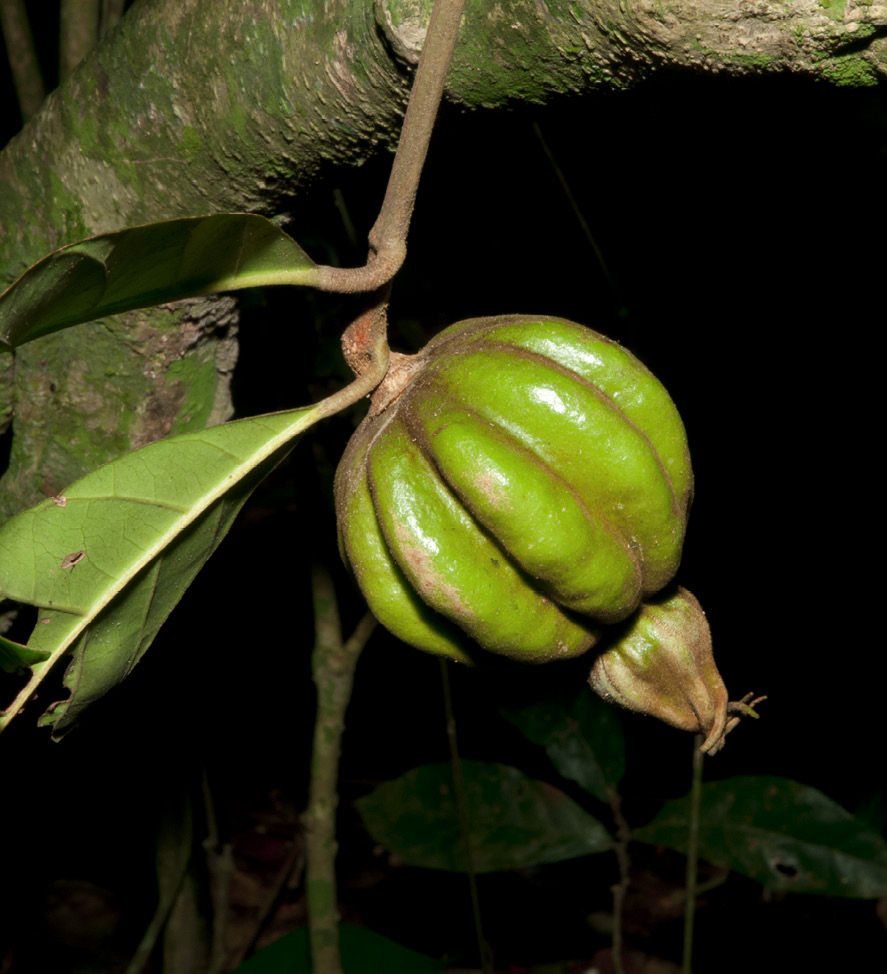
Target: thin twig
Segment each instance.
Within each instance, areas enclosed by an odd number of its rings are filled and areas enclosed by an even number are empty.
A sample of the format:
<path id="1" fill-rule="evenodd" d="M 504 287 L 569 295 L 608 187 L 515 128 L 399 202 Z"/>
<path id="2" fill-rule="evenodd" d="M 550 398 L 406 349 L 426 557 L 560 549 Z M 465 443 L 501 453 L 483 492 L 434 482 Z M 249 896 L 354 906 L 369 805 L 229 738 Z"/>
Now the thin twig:
<path id="1" fill-rule="evenodd" d="M 257 913 L 252 922 L 252 931 L 235 955 L 229 958 L 229 969 L 236 970 L 254 950 L 262 934 L 273 917 L 278 903 L 286 887 L 296 885 L 290 881 L 294 875 L 299 875 L 304 868 L 304 848 L 301 842 L 294 839 L 283 863 L 277 873 L 273 882 L 261 904 Z"/>
<path id="2" fill-rule="evenodd" d="M 686 879 L 686 892 L 682 974 L 692 974 L 692 961 L 693 936 L 697 891 L 699 831 L 700 827 L 702 785 L 702 774 L 704 754 L 700 749 L 704 739 L 697 733 L 694 737 L 693 752 L 692 779 L 690 795 L 690 814 L 688 840 Z"/>
<path id="3" fill-rule="evenodd" d="M 350 246 L 357 248 L 359 245 L 358 235 L 343 194 L 340 188 L 333 189 L 333 202 L 339 214 L 346 237 Z"/>
<path id="4" fill-rule="evenodd" d="M 158 905 L 154 915 L 126 969 L 125 974 L 142 974 L 148 963 L 184 882 L 187 871 L 187 863 L 177 877 L 177 884 L 171 888 Z"/>
<path id="5" fill-rule="evenodd" d="M 312 670 L 317 692 L 317 708 L 312 756 L 308 807 L 304 815 L 306 864 L 306 893 L 308 908 L 312 966 L 313 974 L 342 974 L 338 940 L 338 921 L 335 864 L 337 844 L 335 835 L 338 775 L 345 712 L 350 698 L 355 668 L 360 654 L 376 625 L 376 620 L 368 613 L 362 618 L 350 639 L 343 644 L 337 602 L 331 578 L 323 566 L 315 565 L 312 571 L 312 588 L 315 616 L 315 643 L 312 655 Z"/>
<path id="6" fill-rule="evenodd" d="M 615 298 L 620 307 L 624 306 L 615 283 L 600 248 L 563 172 L 543 135 L 539 125 L 535 120 L 532 125 L 534 132 L 547 159 L 557 179 L 582 232 L 593 252 L 599 266 L 611 288 Z"/>
<path id="7" fill-rule="evenodd" d="M 440 665 L 446 720 L 446 728 L 449 746 L 456 810 L 465 859 L 475 931 L 483 974 L 492 974 L 493 968 L 491 951 L 484 937 L 471 838 L 471 825 L 458 746 L 458 742 L 449 675 L 449 664 L 445 659 L 439 659 Z"/>
<path id="8" fill-rule="evenodd" d="M 443 91 L 465 0 L 436 0 L 433 9 L 420 61 L 406 111 L 400 140 L 380 213 L 369 235 L 370 259 L 364 267 L 348 269 L 321 266 L 317 288 L 343 293 L 353 293 L 375 291 L 391 280 L 402 264 L 406 254 L 406 240 L 422 170 Z"/>

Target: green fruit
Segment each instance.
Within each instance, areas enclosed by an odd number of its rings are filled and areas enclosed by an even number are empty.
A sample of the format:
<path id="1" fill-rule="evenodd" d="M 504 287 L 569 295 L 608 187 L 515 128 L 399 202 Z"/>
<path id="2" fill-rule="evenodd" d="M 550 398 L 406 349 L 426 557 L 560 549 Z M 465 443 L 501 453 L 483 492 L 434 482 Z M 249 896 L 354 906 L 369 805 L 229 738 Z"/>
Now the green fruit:
<path id="1" fill-rule="evenodd" d="M 368 416 L 353 436 L 338 469 L 335 489 L 341 550 L 376 617 L 397 636 L 417 648 L 468 662 L 482 650 L 526 661 L 541 662 L 583 654 L 597 641 L 601 625 L 622 621 L 673 578 L 679 564 L 692 488 L 692 475 L 685 433 L 678 412 L 662 385 L 630 352 L 594 331 L 561 319 L 508 316 L 464 321 L 442 332 L 416 357 L 397 356 Z"/>

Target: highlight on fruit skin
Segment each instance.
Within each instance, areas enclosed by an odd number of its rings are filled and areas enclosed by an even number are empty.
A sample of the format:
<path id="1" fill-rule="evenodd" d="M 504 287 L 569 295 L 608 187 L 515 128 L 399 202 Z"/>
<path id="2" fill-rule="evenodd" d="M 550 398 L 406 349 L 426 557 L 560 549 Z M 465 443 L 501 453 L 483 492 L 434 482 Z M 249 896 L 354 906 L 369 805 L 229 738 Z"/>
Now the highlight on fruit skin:
<path id="1" fill-rule="evenodd" d="M 629 351 L 592 330 L 559 318 L 507 316 L 464 321 L 443 331 L 416 356 L 400 356 L 374 400 L 372 411 L 352 437 L 337 471 L 335 488 L 340 548 L 375 616 L 397 637 L 418 648 L 467 663 L 487 652 L 529 662 L 542 662 L 580 655 L 596 644 L 603 626 L 620 622 L 671 581 L 680 561 L 693 482 L 684 424 L 664 387 Z"/>

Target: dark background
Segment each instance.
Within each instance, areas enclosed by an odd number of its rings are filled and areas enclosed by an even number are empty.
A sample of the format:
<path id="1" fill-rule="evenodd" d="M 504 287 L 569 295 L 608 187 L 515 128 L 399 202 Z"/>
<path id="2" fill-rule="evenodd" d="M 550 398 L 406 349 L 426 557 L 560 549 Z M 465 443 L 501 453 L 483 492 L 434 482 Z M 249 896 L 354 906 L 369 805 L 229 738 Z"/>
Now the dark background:
<path id="1" fill-rule="evenodd" d="M 447 106 L 437 130 L 391 310 L 393 347 L 412 352 L 440 328 L 461 318 L 500 313 L 552 314 L 585 323 L 629 346 L 668 387 L 688 427 L 697 487 L 680 580 L 699 597 L 711 621 L 718 664 L 734 699 L 751 690 L 769 695 L 759 722 L 744 725 L 706 766 L 707 778 L 772 774 L 814 785 L 880 830 L 887 818 L 882 721 L 883 635 L 877 612 L 881 554 L 881 340 L 887 148 L 887 88 L 844 90 L 790 76 L 732 79 L 662 73 L 634 90 L 506 112 L 466 114 Z M 115 970 L 153 911 L 153 837 L 158 819 L 207 770 L 224 836 L 238 841 L 243 871 L 271 872 L 305 802 L 313 704 L 308 661 L 313 635 L 308 572 L 312 557 L 327 560 L 335 574 L 348 631 L 364 610 L 338 562 L 330 492 L 332 471 L 359 414 L 336 417 L 307 438 L 261 488 L 131 678 L 58 746 L 34 726 L 40 702 L 1 738 L 0 971 Z M 396 867 L 374 849 L 350 803 L 381 781 L 447 755 L 438 663 L 377 632 L 360 662 L 343 757 L 340 864 L 344 915 L 421 950 L 474 964 L 467 890 L 461 878 Z M 887 938 L 873 902 L 769 896 L 752 882 L 734 876 L 703 904 L 697 921 L 698 971 L 853 970 L 862 958 L 887 958 Z M 346 299 L 280 290 L 246 295 L 235 397 L 240 416 L 314 401 L 348 380 L 336 343 L 355 306 Z M 521 874 L 483 877 L 480 896 L 499 967 L 587 957 L 608 943 L 587 918 L 608 909 L 614 865 L 602 856 Z M 541 755 L 498 716 L 498 707 L 577 673 L 515 669 L 511 675 L 453 672 L 462 756 L 511 763 L 563 786 Z M 365 237 L 383 195 L 389 159 L 380 157 L 355 170 L 334 173 L 295 206 L 289 231 L 320 261 L 361 262 L 364 248 L 349 241 L 334 194 L 339 193 L 360 237 Z M 647 719 L 629 716 L 625 812 L 636 825 L 689 787 L 690 738 Z M 682 882 L 680 860 L 638 846 L 630 939 L 648 953 L 679 961 L 680 916 L 659 916 L 650 904 Z M 537 124 L 606 260 L 611 280 L 603 273 L 533 125 Z M 93 891 L 111 933 L 76 937 L 91 909 L 69 889 Z M 257 821 L 280 843 L 256 850 Z M 294 889 L 283 912 L 297 923 L 301 890 Z"/>

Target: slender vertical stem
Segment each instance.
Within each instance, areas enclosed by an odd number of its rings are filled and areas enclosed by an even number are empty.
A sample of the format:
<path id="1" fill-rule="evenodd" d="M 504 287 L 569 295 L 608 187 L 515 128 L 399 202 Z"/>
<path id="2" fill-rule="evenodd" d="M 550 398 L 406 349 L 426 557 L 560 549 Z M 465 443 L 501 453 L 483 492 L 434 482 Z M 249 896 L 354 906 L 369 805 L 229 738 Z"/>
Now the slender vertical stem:
<path id="1" fill-rule="evenodd" d="M 312 655 L 312 670 L 317 692 L 317 708 L 312 757 L 308 807 L 303 818 L 306 834 L 306 886 L 313 974 L 342 974 L 338 940 L 338 920 L 335 863 L 337 848 L 335 833 L 336 823 L 338 772 L 345 713 L 350 698 L 356 664 L 363 648 L 376 625 L 375 619 L 369 614 L 363 617 L 349 640 L 343 643 L 335 592 L 328 571 L 316 564 L 312 572 L 312 587 L 315 615 L 315 643 Z"/>
<path id="2" fill-rule="evenodd" d="M 358 380 L 339 395 L 351 398 L 354 386 L 383 379 L 388 362 L 387 329 L 387 286 L 403 261 L 409 224 L 432 129 L 443 90 L 464 0 L 436 0 L 382 208 L 370 235 L 370 258 L 364 269 L 320 268 L 319 288 L 342 292 L 371 292 L 367 310 L 352 323 L 343 337 L 343 352 Z M 335 872 L 336 838 L 337 776 L 345 709 L 349 700 L 357 659 L 376 622 L 368 613 L 344 646 L 332 583 L 326 570 L 316 568 L 313 574 L 316 634 L 312 665 L 317 692 L 317 710 L 308 808 L 304 817 L 306 832 L 306 886 L 313 974 L 341 974 Z M 336 395 L 325 402 L 331 413 L 342 406 Z M 485 973 L 493 970 L 485 961 Z"/>
<path id="3" fill-rule="evenodd" d="M 125 5 L 124 0 L 101 0 L 101 7 L 99 21 L 99 38 L 103 37 L 110 30 L 117 26 L 122 19 Z"/>
<path id="4" fill-rule="evenodd" d="M 614 790 L 609 790 L 608 800 L 616 823 L 616 840 L 614 848 L 618 863 L 620 879 L 613 887 L 613 927 L 611 955 L 615 974 L 624 974 L 622 925 L 625 899 L 630 883 L 630 861 L 628 851 L 628 846 L 631 836 L 630 828 L 621 809 L 621 796 Z"/>
<path id="5" fill-rule="evenodd" d="M 177 907 L 181 910 L 193 888 L 189 889 L 189 870 L 192 859 L 193 835 L 193 809 L 190 796 L 184 786 L 174 787 L 167 781 L 168 791 L 164 809 L 158 821 L 155 843 L 155 866 L 157 875 L 158 901 L 154 914 L 126 969 L 125 974 L 140 974 L 148 968 L 153 954 Z"/>
<path id="6" fill-rule="evenodd" d="M 22 119 L 25 123 L 38 111 L 45 98 L 45 90 L 24 0 L 0 0 L 0 25 Z"/>
<path id="7" fill-rule="evenodd" d="M 550 165 L 582 232 L 588 243 L 602 272 L 611 288 L 618 303 L 622 305 L 616 286 L 601 250 L 564 173 L 543 135 L 541 128 L 538 123 L 534 121 L 532 127 L 542 150 Z"/>
<path id="8" fill-rule="evenodd" d="M 439 105 L 443 95 L 448 70 L 464 7 L 464 0 L 437 0 L 434 5 L 420 61 L 405 116 L 400 139 L 381 210 L 369 237 L 371 248 L 379 254 L 389 247 L 404 248 L 420 179 Z"/>
<path id="9" fill-rule="evenodd" d="M 697 885 L 698 854 L 702 784 L 702 772 L 704 757 L 701 747 L 703 742 L 702 735 L 695 735 L 693 749 L 692 781 L 690 795 L 690 816 L 688 837 L 685 914 L 682 974 L 692 974 L 692 953 Z"/>
<path id="10" fill-rule="evenodd" d="M 220 974 L 224 970 L 227 954 L 227 937 L 231 887 L 235 869 L 232 844 L 222 841 L 219 832 L 215 803 L 207 772 L 204 766 L 201 777 L 201 789 L 206 827 L 206 836 L 203 843 L 209 877 L 209 889 L 212 914 L 211 937 L 207 967 L 207 974 Z"/>
<path id="11" fill-rule="evenodd" d="M 446 728 L 449 746 L 454 789 L 454 796 L 458 819 L 460 835 L 462 839 L 475 931 L 483 974 L 492 974 L 493 970 L 491 953 L 483 933 L 481 914 L 471 840 L 471 826 L 458 747 L 458 741 L 449 674 L 449 665 L 445 659 L 439 659 L 440 665 L 446 720 Z"/>
<path id="12" fill-rule="evenodd" d="M 300 842 L 293 840 L 286 858 L 277 873 L 271 885 L 267 890 L 251 923 L 251 931 L 244 939 L 238 950 L 227 958 L 229 970 L 236 971 L 253 952 L 260 938 L 273 918 L 277 907 L 286 888 L 294 888 L 301 884 L 305 863 L 304 848 Z"/>
<path id="13" fill-rule="evenodd" d="M 97 40 L 100 9 L 100 0 L 61 0 L 60 9 L 59 48 L 59 79 L 62 83 L 93 48 Z"/>

